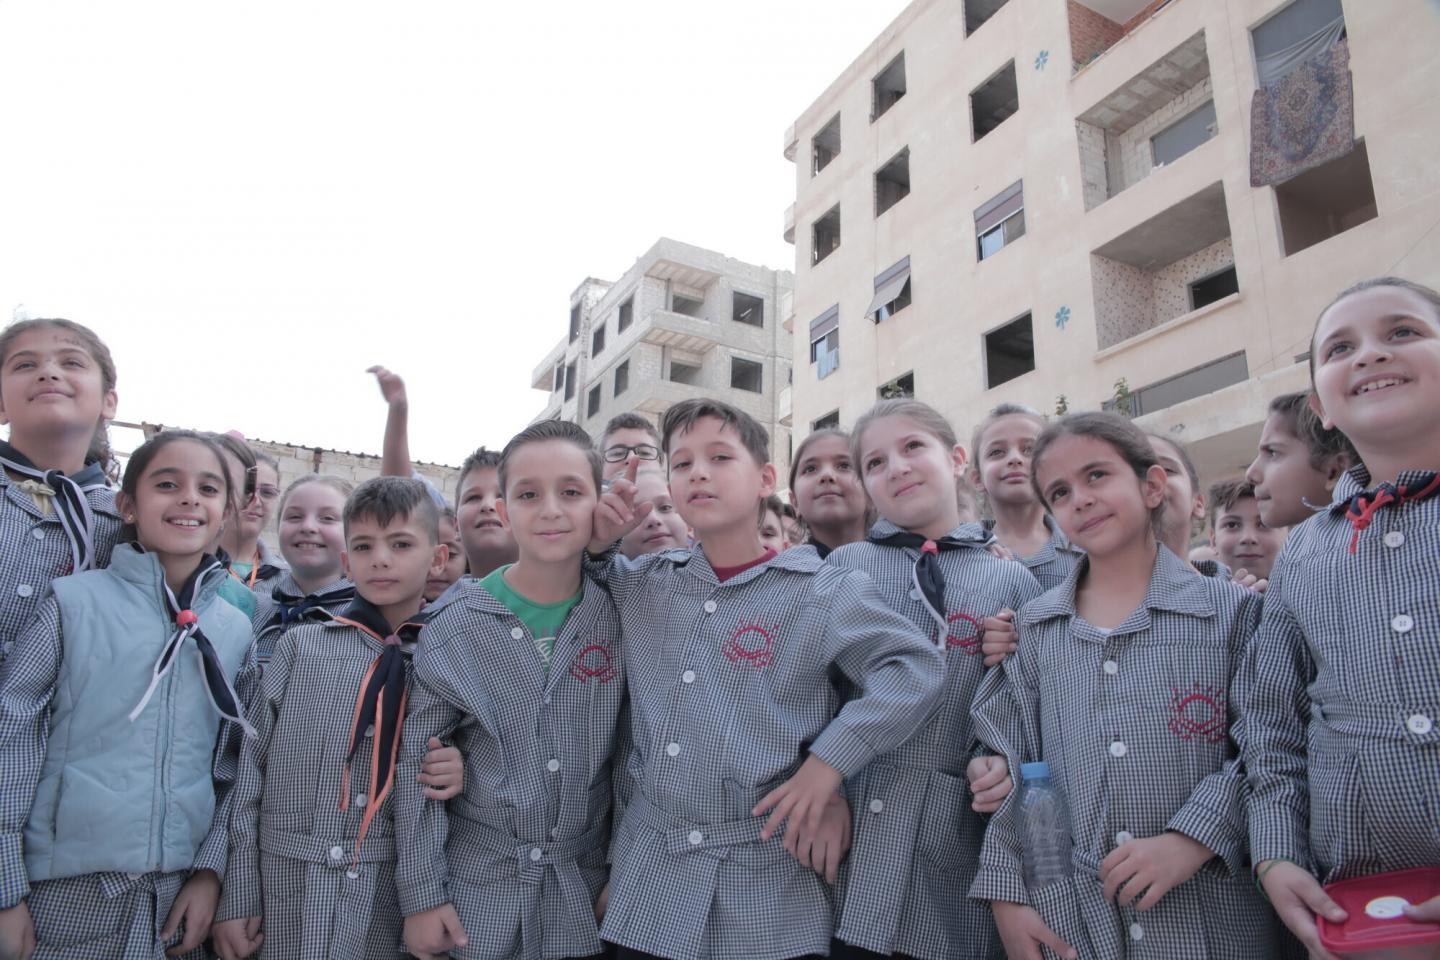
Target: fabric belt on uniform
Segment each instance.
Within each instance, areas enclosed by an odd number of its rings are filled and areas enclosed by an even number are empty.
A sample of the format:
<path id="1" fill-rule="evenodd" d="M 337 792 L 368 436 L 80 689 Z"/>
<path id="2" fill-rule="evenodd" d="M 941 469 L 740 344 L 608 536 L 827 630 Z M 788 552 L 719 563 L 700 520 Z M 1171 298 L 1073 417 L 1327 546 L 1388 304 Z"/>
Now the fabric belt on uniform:
<path id="1" fill-rule="evenodd" d="M 632 798 L 626 809 L 627 816 L 635 816 L 661 834 L 669 854 L 684 854 L 761 842 L 760 834 L 768 818 L 763 816 L 713 823 L 687 823 L 679 821 L 660 810 L 641 791 Z M 778 843 L 784 829 L 767 843 Z"/>
<path id="2" fill-rule="evenodd" d="M 1311 716 L 1321 740 L 1334 746 L 1355 745 L 1355 740 L 1382 739 L 1410 743 L 1440 743 L 1440 704 L 1385 705 L 1352 703 L 1326 704 L 1311 703 Z"/>
<path id="3" fill-rule="evenodd" d="M 560 867 L 574 864 L 582 855 L 607 846 L 609 835 L 609 820 L 600 821 L 578 837 L 540 842 L 526 842 L 514 836 L 512 832 L 470 814 L 479 814 L 479 808 L 469 804 L 455 805 L 453 801 L 448 821 L 450 841 L 475 844 L 492 855 L 516 859 L 520 880 L 538 885 L 544 878 L 545 866 Z"/>
<path id="4" fill-rule="evenodd" d="M 340 868 L 348 868 L 355 856 L 353 836 L 344 842 L 262 827 L 258 843 L 260 850 L 268 854 L 313 863 L 330 865 Z M 393 837 L 368 836 L 359 853 L 359 863 L 392 863 L 396 858 Z M 341 850 L 341 857 L 333 856 L 336 849 Z"/>

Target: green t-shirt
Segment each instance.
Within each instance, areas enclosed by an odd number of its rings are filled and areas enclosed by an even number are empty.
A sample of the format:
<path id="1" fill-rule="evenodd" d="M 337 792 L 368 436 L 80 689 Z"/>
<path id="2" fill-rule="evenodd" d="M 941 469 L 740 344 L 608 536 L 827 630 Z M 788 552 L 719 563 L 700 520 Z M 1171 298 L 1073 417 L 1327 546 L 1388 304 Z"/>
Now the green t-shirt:
<path id="1" fill-rule="evenodd" d="M 504 573 L 513 565 L 507 564 L 498 568 L 481 580 L 480 585 L 489 592 L 524 624 L 531 636 L 547 672 L 557 635 L 570 611 L 583 597 L 583 588 L 567 599 L 553 604 L 536 604 L 515 591 L 504 579 Z"/>

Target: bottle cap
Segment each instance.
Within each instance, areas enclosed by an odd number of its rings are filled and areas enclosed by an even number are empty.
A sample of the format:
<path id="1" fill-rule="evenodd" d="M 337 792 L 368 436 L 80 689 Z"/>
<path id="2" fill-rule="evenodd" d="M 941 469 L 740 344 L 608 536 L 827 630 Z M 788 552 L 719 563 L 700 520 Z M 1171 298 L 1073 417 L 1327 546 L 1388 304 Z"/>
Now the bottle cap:
<path id="1" fill-rule="evenodd" d="M 1048 778 L 1050 774 L 1049 768 L 1047 762 L 1030 762 L 1021 765 L 1022 780 L 1031 780 L 1035 779 Z"/>

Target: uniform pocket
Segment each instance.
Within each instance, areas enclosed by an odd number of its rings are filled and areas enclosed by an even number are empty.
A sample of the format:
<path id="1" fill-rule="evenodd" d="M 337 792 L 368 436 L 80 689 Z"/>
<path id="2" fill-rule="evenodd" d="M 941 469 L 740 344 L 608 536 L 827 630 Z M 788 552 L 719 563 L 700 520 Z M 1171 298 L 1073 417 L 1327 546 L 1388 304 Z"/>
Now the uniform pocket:
<path id="1" fill-rule="evenodd" d="M 978 816 L 969 809 L 970 793 L 967 783 L 961 778 L 936 771 L 930 772 L 917 834 L 917 849 L 926 860 L 940 868 L 951 870 L 967 865 L 973 870 L 977 861 L 979 850 Z"/>
<path id="2" fill-rule="evenodd" d="M 1078 951 L 1081 957 L 1094 957 L 1095 953 L 1088 935 L 1082 922 L 1076 882 L 1071 876 L 1037 889 L 1028 891 L 1029 904 L 1052 931 Z M 1049 960 L 1058 956 L 1046 948 L 1042 948 L 1042 956 Z"/>
<path id="3" fill-rule="evenodd" d="M 1359 781 L 1359 757 L 1346 751 L 1315 749 L 1313 743 L 1308 758 L 1308 771 L 1312 854 L 1324 872 L 1345 863 L 1353 850 L 1356 855 L 1364 855 L 1353 835 L 1356 824 L 1363 822 L 1366 816 Z"/>
<path id="4" fill-rule="evenodd" d="M 70 948 L 89 945 L 95 948 L 93 955 L 121 956 L 124 934 L 128 927 L 138 899 L 148 904 L 148 888 L 143 896 L 131 888 L 111 900 L 105 896 L 98 875 L 91 874 L 35 883 L 25 901 L 33 921 L 41 955 L 47 947 Z M 99 953 L 99 948 L 113 945 L 114 953 Z"/>

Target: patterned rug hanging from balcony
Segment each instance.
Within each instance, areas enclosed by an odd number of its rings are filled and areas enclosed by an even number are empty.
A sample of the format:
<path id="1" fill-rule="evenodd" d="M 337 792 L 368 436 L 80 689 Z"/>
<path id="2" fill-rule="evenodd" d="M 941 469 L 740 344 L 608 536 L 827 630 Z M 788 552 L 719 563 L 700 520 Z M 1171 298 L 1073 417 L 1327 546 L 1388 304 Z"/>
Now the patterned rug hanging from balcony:
<path id="1" fill-rule="evenodd" d="M 1350 153 L 1354 147 L 1353 93 L 1347 42 L 1342 40 L 1299 65 L 1272 85 L 1256 89 L 1252 103 L 1251 156 L 1251 185 L 1256 187 L 1282 183 L 1305 171 Z"/>

